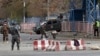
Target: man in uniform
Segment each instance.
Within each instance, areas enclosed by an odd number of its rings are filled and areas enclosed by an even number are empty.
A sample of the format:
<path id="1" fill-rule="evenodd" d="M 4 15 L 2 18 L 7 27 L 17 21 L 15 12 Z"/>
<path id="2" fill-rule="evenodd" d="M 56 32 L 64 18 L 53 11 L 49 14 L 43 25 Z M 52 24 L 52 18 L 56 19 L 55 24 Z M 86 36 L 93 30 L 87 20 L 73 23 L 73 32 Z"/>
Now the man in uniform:
<path id="1" fill-rule="evenodd" d="M 15 43 L 17 43 L 17 50 L 20 50 L 20 45 L 19 47 L 20 41 L 20 36 L 18 31 L 15 27 L 15 24 L 12 25 L 14 26 L 10 28 L 10 32 L 12 36 L 12 38 L 11 43 L 12 41 L 11 50 L 13 51 Z"/>
<path id="2" fill-rule="evenodd" d="M 41 34 L 41 38 L 42 40 L 44 35 L 46 39 L 47 38 L 48 38 L 46 34 L 45 29 L 46 24 L 44 23 L 45 24 L 41 24 L 40 32 Z"/>
<path id="3" fill-rule="evenodd" d="M 99 21 L 97 20 L 96 19 L 93 26 L 94 32 L 94 36 L 99 36 L 99 28 L 100 24 L 99 26 Z"/>
<path id="4" fill-rule="evenodd" d="M 8 21 L 4 21 L 3 25 L 1 29 L 1 31 L 3 35 L 3 42 L 8 42 L 8 38 L 9 28 L 7 22 Z"/>

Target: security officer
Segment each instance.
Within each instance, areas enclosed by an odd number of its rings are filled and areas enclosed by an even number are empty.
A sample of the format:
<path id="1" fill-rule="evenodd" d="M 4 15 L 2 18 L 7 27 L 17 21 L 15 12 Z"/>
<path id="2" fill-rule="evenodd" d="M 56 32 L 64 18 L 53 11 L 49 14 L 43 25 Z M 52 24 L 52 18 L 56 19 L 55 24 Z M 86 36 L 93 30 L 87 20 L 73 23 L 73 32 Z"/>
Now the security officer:
<path id="1" fill-rule="evenodd" d="M 44 23 L 45 24 L 41 24 L 40 32 L 41 34 L 41 38 L 42 40 L 44 35 L 46 39 L 47 38 L 48 38 L 46 34 L 45 29 L 46 24 Z"/>
<path id="2" fill-rule="evenodd" d="M 12 25 L 14 26 L 10 28 L 10 32 L 12 36 L 12 38 L 11 43 L 12 41 L 11 50 L 13 51 L 15 43 L 17 43 L 17 50 L 20 50 L 20 45 L 19 47 L 20 41 L 20 36 L 18 31 L 15 27 L 15 24 Z"/>
<path id="3" fill-rule="evenodd" d="M 98 20 L 96 19 L 93 26 L 94 32 L 94 36 L 99 36 L 99 27 L 100 25 Z"/>
<path id="4" fill-rule="evenodd" d="M 3 35 L 3 42 L 8 42 L 8 38 L 9 28 L 7 22 L 8 21 L 4 21 L 3 25 L 1 29 L 1 31 Z"/>

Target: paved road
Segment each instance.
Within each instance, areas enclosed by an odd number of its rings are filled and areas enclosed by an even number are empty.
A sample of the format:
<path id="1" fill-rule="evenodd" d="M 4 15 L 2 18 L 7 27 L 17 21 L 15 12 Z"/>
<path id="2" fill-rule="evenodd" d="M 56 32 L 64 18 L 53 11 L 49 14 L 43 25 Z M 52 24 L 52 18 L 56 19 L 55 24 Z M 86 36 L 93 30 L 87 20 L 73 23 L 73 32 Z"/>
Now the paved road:
<path id="1" fill-rule="evenodd" d="M 60 51 L 54 52 L 50 52 L 36 51 L 30 50 L 26 50 L 22 51 L 24 50 L 16 51 L 11 51 L 7 50 L 9 51 L 0 51 L 0 56 L 100 56 L 100 51 L 93 51 L 95 50 L 91 51 L 90 50 L 88 51 L 89 50 L 81 51 Z"/>
<path id="2" fill-rule="evenodd" d="M 100 56 L 100 50 L 91 50 L 88 48 L 87 50 L 75 51 L 46 51 L 48 52 L 44 51 L 34 51 L 33 48 L 33 44 L 32 46 L 33 39 L 39 39 L 40 37 L 40 35 L 37 35 L 33 34 L 35 35 L 25 34 L 21 34 L 21 40 L 22 38 L 21 43 L 21 50 L 19 51 L 17 51 L 16 46 L 14 51 L 11 51 L 11 46 L 10 39 L 11 41 L 11 37 L 9 34 L 9 43 L 7 43 L 3 44 L 2 41 L 2 35 L 0 35 L 0 56 Z M 93 40 L 95 39 L 88 40 L 90 39 L 85 39 L 85 43 L 87 47 L 89 47 L 95 45 L 93 44 L 98 45 L 100 41 L 98 40 L 100 39 L 97 39 Z M 58 40 L 64 43 L 65 43 L 66 40 L 70 38 L 63 39 L 61 39 L 66 37 L 57 37 L 57 41 Z M 32 38 L 32 40 L 29 39 Z M 51 39 L 53 38 L 48 38 Z"/>

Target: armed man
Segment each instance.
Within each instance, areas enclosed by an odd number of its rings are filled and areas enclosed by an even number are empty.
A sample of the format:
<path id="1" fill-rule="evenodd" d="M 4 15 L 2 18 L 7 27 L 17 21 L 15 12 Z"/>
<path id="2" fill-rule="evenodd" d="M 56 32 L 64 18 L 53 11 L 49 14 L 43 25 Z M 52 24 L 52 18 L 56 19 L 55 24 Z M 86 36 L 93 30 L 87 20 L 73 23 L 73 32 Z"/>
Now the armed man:
<path id="1" fill-rule="evenodd" d="M 17 44 L 17 50 L 20 50 L 20 45 L 19 47 L 20 41 L 20 36 L 18 30 L 14 27 L 17 26 L 13 23 L 12 25 L 14 26 L 10 28 L 10 32 L 12 36 L 11 44 L 12 42 L 11 48 L 12 52 L 14 50 L 14 46 L 16 42 Z"/>

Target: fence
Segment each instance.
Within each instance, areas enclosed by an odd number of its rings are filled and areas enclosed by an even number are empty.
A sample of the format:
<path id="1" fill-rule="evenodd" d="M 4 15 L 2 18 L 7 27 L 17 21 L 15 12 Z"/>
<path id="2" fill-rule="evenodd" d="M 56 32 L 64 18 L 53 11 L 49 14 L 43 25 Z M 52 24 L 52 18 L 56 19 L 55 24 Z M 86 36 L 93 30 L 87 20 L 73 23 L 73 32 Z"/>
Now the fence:
<path id="1" fill-rule="evenodd" d="M 93 24 L 91 23 L 78 21 L 72 22 L 67 21 L 63 21 L 62 24 L 62 31 L 66 31 L 79 32 L 87 33 L 91 34 L 93 31 Z M 33 30 L 32 31 L 33 27 L 35 27 L 35 24 L 33 23 L 22 23 L 21 26 L 21 32 L 32 32 Z"/>
<path id="2" fill-rule="evenodd" d="M 35 24 L 33 23 L 21 23 L 20 27 L 21 25 L 21 32 L 28 33 L 33 32 L 33 30 L 32 30 L 34 26 L 35 28 Z"/>
<path id="3" fill-rule="evenodd" d="M 76 22 L 63 21 L 62 24 L 62 31 L 66 31 L 79 32 L 87 33 L 92 34 L 93 32 L 93 24 L 88 22 L 74 21 Z"/>

